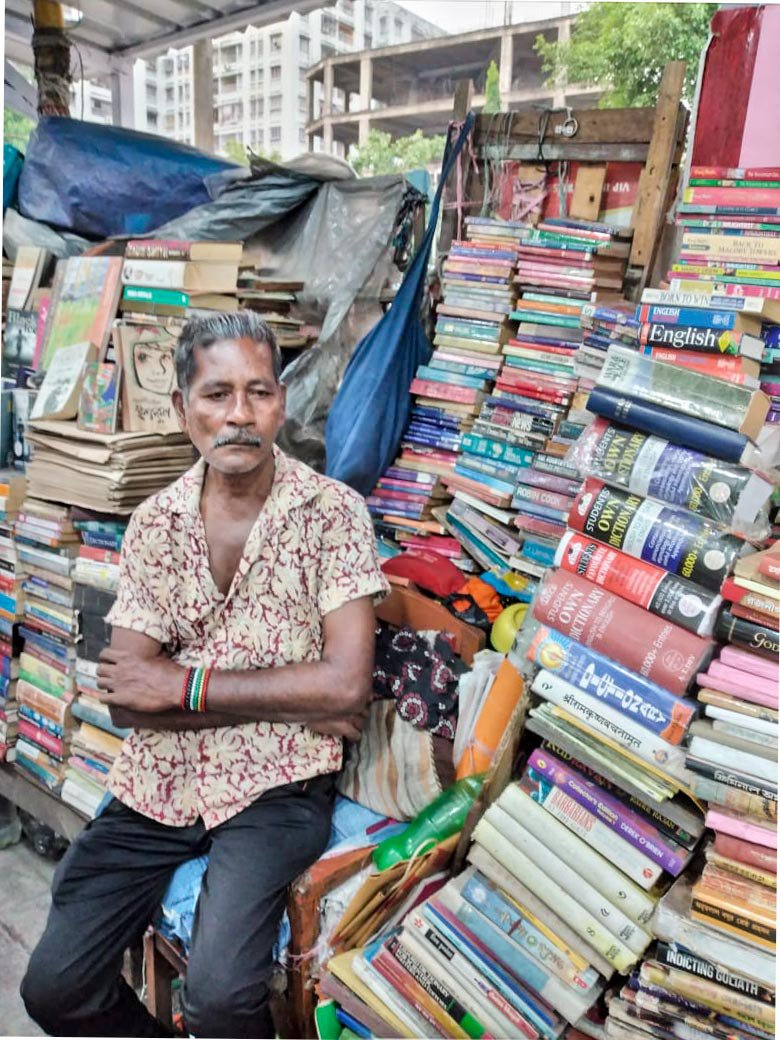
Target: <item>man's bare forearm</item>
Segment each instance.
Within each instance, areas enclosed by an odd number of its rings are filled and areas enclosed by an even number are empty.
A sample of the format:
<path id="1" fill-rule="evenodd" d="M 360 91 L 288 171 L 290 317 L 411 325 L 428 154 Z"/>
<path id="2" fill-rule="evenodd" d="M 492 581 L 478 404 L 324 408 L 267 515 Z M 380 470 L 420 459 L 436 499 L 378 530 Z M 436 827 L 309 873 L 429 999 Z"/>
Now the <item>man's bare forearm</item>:
<path id="1" fill-rule="evenodd" d="M 194 731 L 229 726 L 234 726 L 255 721 L 251 718 L 210 711 L 203 713 L 191 713 L 178 710 L 150 713 L 115 707 L 110 710 L 113 724 L 119 728 L 179 731 Z"/>

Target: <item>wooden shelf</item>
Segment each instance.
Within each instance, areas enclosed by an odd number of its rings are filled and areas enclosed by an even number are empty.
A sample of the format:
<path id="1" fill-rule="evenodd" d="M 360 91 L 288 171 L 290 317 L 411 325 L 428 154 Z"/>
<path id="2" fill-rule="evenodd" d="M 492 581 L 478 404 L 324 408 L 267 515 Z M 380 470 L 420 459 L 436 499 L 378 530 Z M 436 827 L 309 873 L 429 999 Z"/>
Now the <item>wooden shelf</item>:
<path id="1" fill-rule="evenodd" d="M 25 777 L 10 764 L 0 762 L 0 795 L 8 799 L 18 807 L 50 827 L 69 841 L 73 840 L 84 827 L 88 818 L 77 810 L 66 804 L 58 797 Z"/>

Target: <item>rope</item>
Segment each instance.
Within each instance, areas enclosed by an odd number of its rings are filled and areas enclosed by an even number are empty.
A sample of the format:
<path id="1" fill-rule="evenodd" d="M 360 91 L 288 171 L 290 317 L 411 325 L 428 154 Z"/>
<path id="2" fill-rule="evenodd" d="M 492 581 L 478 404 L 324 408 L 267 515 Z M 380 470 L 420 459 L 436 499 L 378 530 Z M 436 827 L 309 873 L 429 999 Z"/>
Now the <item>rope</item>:
<path id="1" fill-rule="evenodd" d="M 478 175 L 478 167 L 476 157 L 473 150 L 473 128 L 466 137 L 466 146 L 457 158 L 455 163 L 456 175 L 456 198 L 454 202 L 443 202 L 443 209 L 457 209 L 457 231 L 456 238 L 461 239 L 462 233 L 463 213 L 464 209 L 480 205 L 478 201 L 466 201 L 463 196 L 464 190 L 464 164 L 466 168 L 470 160 L 474 173 Z M 450 131 L 457 138 L 464 126 L 464 121 L 453 121 L 450 125 Z"/>

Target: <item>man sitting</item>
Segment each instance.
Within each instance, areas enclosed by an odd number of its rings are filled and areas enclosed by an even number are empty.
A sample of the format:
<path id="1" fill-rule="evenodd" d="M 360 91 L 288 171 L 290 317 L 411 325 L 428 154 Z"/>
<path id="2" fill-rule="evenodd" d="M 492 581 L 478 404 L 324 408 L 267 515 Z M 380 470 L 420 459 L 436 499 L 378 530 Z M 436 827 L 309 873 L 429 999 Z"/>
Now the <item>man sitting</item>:
<path id="1" fill-rule="evenodd" d="M 172 873 L 182 862 L 207 852 L 210 860 L 199 897 L 183 997 L 187 1031 L 202 1037 L 273 1037 L 268 1001 L 273 946 L 288 884 L 318 858 L 327 843 L 343 738 L 358 738 L 370 692 L 374 638 L 373 596 L 388 589 L 376 559 L 372 526 L 361 496 L 285 455 L 273 444 L 286 412 L 279 350 L 269 328 L 250 311 L 193 320 L 185 327 L 176 350 L 175 409 L 201 459 L 188 473 L 136 509 L 123 541 L 118 598 L 107 619 L 113 624 L 111 647 L 103 652 L 97 677 L 115 723 L 132 728 L 107 782 L 113 799 L 71 846 L 55 873 L 48 924 L 29 964 L 21 990 L 29 1015 L 51 1035 L 168 1036 L 120 976 L 124 950 L 138 940 L 153 918 Z"/>

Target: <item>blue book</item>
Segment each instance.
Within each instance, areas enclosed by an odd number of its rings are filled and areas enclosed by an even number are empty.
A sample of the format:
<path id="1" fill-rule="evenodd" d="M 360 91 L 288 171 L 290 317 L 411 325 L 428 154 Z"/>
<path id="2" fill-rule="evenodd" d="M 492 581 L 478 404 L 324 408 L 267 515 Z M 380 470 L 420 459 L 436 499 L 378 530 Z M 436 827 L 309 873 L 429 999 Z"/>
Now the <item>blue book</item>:
<path id="1" fill-rule="evenodd" d="M 533 538 L 526 537 L 523 543 L 520 556 L 532 562 L 536 562 L 548 567 L 553 567 L 556 551 L 555 547 L 542 542 L 535 541 Z"/>
<path id="2" fill-rule="evenodd" d="M 82 535 L 83 544 L 89 547 L 120 551 L 123 538 L 123 533 L 111 532 L 84 531 Z"/>
<path id="3" fill-rule="evenodd" d="M 25 625 L 21 625 L 19 631 L 25 642 L 29 642 L 34 646 L 38 645 L 45 654 L 66 661 L 73 660 L 75 654 L 70 640 L 60 642 L 59 640 L 47 634 L 42 633 Z"/>
<path id="4" fill-rule="evenodd" d="M 529 651 L 529 659 L 550 671 L 583 692 L 597 698 L 643 727 L 663 737 L 666 730 L 686 725 L 698 712 L 699 704 L 690 700 L 677 697 L 665 689 L 608 658 L 545 625 L 539 631 Z"/>
<path id="5" fill-rule="evenodd" d="M 596 387 L 590 393 L 587 404 L 587 410 L 595 414 L 725 461 L 743 464 L 743 458 L 749 454 L 750 442 L 746 436 L 735 431 L 631 397 L 607 389 Z"/>
<path id="6" fill-rule="evenodd" d="M 415 377 L 420 379 L 483 390 L 485 386 L 485 379 L 475 376 L 441 370 L 427 365 L 418 367 Z"/>
<path id="7" fill-rule="evenodd" d="M 447 517 L 447 523 L 456 532 L 456 536 L 466 548 L 483 566 L 498 567 L 506 571 L 506 562 L 489 544 L 467 527 L 449 511 Z M 480 555 L 488 562 L 486 563 L 479 559 Z"/>
<path id="8" fill-rule="evenodd" d="M 495 986 L 505 999 L 539 1031 L 548 1040 L 554 1040 L 561 1031 L 547 1014 L 543 1018 L 540 1005 L 535 1001 L 518 980 L 500 964 L 481 949 L 473 945 L 451 920 L 430 903 L 425 903 L 421 909 L 422 915 L 449 942 L 461 953 L 474 963 L 480 972 Z"/>
<path id="9" fill-rule="evenodd" d="M 76 699 L 71 706 L 72 714 L 77 718 L 122 739 L 131 733 L 131 729 L 117 727 L 101 713 L 95 710 L 88 705 L 81 703 L 79 699 Z"/>
<path id="10" fill-rule="evenodd" d="M 466 478 L 480 483 L 498 493 L 512 495 L 515 489 L 515 484 L 493 477 L 481 472 L 469 469 L 467 465 L 462 461 L 464 457 L 460 456 L 455 466 L 455 472 Z"/>
<path id="11" fill-rule="evenodd" d="M 468 469 L 494 477 L 498 480 L 511 484 L 513 488 L 517 481 L 517 475 L 520 467 L 505 466 L 488 459 L 464 451 L 460 457 L 460 463 Z"/>
<path id="12" fill-rule="evenodd" d="M 18 743 L 15 765 L 18 769 L 20 767 L 28 772 L 39 782 L 46 786 L 49 790 L 56 791 L 61 787 L 62 781 L 60 778 L 52 777 L 50 773 L 36 762 L 25 755 Z"/>
<path id="13" fill-rule="evenodd" d="M 470 432 L 462 434 L 461 443 L 462 451 L 482 456 L 500 463 L 521 467 L 530 467 L 536 455 L 533 451 L 515 446 L 509 443 L 485 437 Z"/>
<path id="14" fill-rule="evenodd" d="M 10 596 L 3 592 L 0 592 L 0 610 L 4 611 L 12 615 L 15 615 L 17 610 L 17 602 L 15 596 Z"/>
<path id="15" fill-rule="evenodd" d="M 477 364 L 472 364 L 466 361 L 462 362 L 457 362 L 446 360 L 441 360 L 434 355 L 429 362 L 429 368 L 439 370 L 443 372 L 454 373 L 476 377 L 483 381 L 496 378 L 496 370 L 482 367 Z"/>
<path id="16" fill-rule="evenodd" d="M 725 312 L 721 310 L 693 307 L 680 307 L 672 306 L 639 304 L 636 314 L 637 319 L 650 323 L 687 326 L 703 328 L 732 330 L 739 327 L 740 314 L 736 311 Z"/>
<path id="17" fill-rule="evenodd" d="M 516 261 L 517 255 L 515 251 L 496 248 L 488 248 L 465 246 L 453 243 L 450 248 L 450 255 L 480 257 L 502 259 Z"/>
<path id="18" fill-rule="evenodd" d="M 536 503 L 521 497 L 515 497 L 512 501 L 512 508 L 522 513 L 545 520 L 565 524 L 568 517 L 568 510 L 560 510 Z"/>

